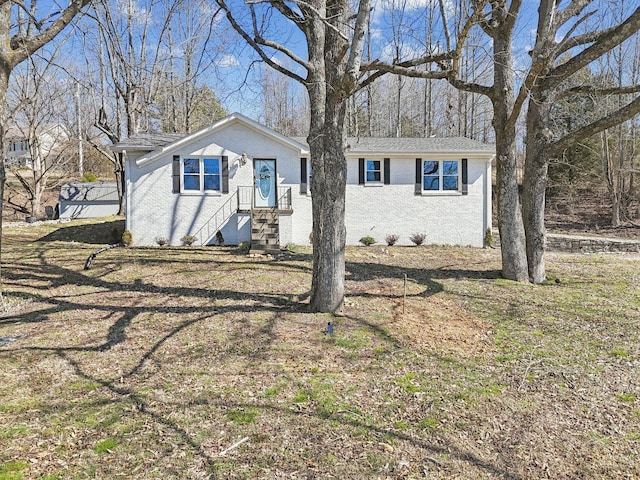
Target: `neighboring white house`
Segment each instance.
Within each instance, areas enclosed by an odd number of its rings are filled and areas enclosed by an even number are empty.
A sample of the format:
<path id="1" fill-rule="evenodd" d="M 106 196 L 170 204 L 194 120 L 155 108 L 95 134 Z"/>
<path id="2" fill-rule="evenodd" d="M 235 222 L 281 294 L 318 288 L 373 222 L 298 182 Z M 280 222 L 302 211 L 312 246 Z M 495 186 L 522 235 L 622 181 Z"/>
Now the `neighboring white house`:
<path id="1" fill-rule="evenodd" d="M 30 139 L 29 128 L 18 126 L 10 126 L 4 136 L 6 149 L 7 164 L 12 167 L 22 167 L 33 168 L 34 162 L 34 155 L 46 161 L 50 154 L 61 147 L 70 137 L 69 132 L 65 126 L 60 123 L 49 124 L 41 125 L 36 128 L 34 137 Z"/>
<path id="2" fill-rule="evenodd" d="M 154 245 L 160 238 L 178 246 L 185 235 L 196 236 L 198 245 L 211 244 L 223 237 L 225 244 L 232 245 L 251 240 L 253 248 L 273 248 L 290 243 L 308 245 L 312 226 L 312 173 L 308 146 L 302 140 L 286 137 L 240 114 L 235 113 L 198 132 L 187 135 L 143 135 L 114 144 L 112 150 L 126 154 L 126 228 L 131 231 L 134 245 Z M 425 243 L 477 246 L 482 248 L 486 231 L 491 225 L 491 164 L 495 154 L 494 146 L 463 138 L 349 138 L 347 148 L 346 227 L 348 244 L 358 244 L 360 237 L 371 236 L 381 244 L 389 233 L 399 236 L 398 245 L 411 244 L 410 236 L 415 233 L 426 234 Z"/>

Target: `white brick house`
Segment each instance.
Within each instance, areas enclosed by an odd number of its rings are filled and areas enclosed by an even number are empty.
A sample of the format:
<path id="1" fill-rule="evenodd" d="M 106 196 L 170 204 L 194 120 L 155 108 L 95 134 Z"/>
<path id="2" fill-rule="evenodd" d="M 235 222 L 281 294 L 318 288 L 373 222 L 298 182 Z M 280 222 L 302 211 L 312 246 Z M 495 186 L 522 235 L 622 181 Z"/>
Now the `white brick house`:
<path id="1" fill-rule="evenodd" d="M 240 114 L 235 113 L 194 134 L 143 135 L 115 144 L 112 149 L 126 155 L 126 228 L 131 231 L 134 245 L 154 245 L 159 238 L 178 246 L 185 235 L 195 236 L 198 244 L 211 244 L 223 237 L 225 244 L 232 245 L 251 240 L 253 248 L 274 248 L 288 244 L 307 245 L 311 229 L 312 172 L 308 147 L 303 140 L 286 137 Z M 486 230 L 491 226 L 491 164 L 495 154 L 494 146 L 463 138 L 349 138 L 346 152 L 347 166 L 346 216 L 347 244 L 356 244 L 364 236 L 370 236 L 381 244 L 389 233 L 399 236 L 398 244 L 412 244 L 409 238 L 412 233 L 425 233 L 426 243 L 482 246 Z"/>

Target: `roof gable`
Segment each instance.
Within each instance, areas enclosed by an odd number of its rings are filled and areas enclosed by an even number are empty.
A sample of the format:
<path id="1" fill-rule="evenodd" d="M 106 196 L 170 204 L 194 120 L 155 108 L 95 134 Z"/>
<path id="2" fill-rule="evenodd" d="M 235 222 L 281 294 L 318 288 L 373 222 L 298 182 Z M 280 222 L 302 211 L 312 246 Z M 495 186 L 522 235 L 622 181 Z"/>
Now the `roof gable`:
<path id="1" fill-rule="evenodd" d="M 128 151 L 145 152 L 137 161 L 138 165 L 146 164 L 160 157 L 171 153 L 188 145 L 199 141 L 225 128 L 238 123 L 257 132 L 262 135 L 302 153 L 308 153 L 308 147 L 304 144 L 281 134 L 239 113 L 234 113 L 192 134 L 144 134 L 119 142 L 111 147 L 113 151 L 120 152 Z"/>

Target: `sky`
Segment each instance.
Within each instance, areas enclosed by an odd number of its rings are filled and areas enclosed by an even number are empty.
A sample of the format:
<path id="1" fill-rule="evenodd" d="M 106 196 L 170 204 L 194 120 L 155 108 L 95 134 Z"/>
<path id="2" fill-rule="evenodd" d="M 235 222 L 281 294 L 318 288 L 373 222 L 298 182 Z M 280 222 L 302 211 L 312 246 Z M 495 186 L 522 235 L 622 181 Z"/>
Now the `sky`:
<path id="1" fill-rule="evenodd" d="M 438 51 L 445 47 L 438 0 L 375 0 L 371 18 L 371 43 L 372 57 L 391 63 L 399 51 L 400 60 L 425 52 L 427 42 L 427 23 L 424 12 L 433 11 L 433 38 L 430 51 Z M 259 81 L 260 69 L 255 65 L 256 55 L 232 30 L 225 19 L 221 18 L 214 23 L 216 38 L 209 46 L 217 51 L 214 61 L 217 71 L 208 75 L 208 84 L 223 101 L 229 111 L 238 111 L 254 118 L 259 118 L 261 109 Z M 526 73 L 529 62 L 528 52 L 534 44 L 538 1 L 524 0 L 516 28 L 514 47 L 516 74 L 521 76 Z M 304 58 L 306 49 L 304 37 L 300 32 L 277 13 L 262 11 L 263 17 L 272 23 L 265 37 L 280 42 L 296 54 Z M 639 0 L 594 0 L 593 5 L 598 7 L 599 13 L 581 27 L 589 28 L 589 23 L 600 15 L 611 18 L 622 11 L 637 7 Z M 165 0 L 112 0 L 118 3 L 121 12 L 131 5 L 139 18 L 149 18 L 151 9 L 147 6 L 156 2 L 153 12 L 157 12 L 170 3 Z M 480 35 L 479 28 L 471 42 L 479 47 L 477 57 L 490 55 L 491 45 L 486 36 Z M 304 70 L 297 67 L 283 55 L 272 50 L 272 59 L 304 76 Z M 38 7 L 41 12 L 54 12 L 60 8 L 56 0 L 39 0 Z M 210 0 L 189 0 L 205 2 L 200 6 L 201 16 L 211 15 L 216 9 L 215 3 Z M 232 8 L 245 8 L 245 14 L 239 17 L 246 23 L 249 19 L 244 0 L 228 0 Z M 454 16 L 456 2 L 445 0 L 447 15 Z M 158 19 L 151 19 L 151 34 L 162 26 Z M 449 27 L 454 35 L 457 26 L 450 21 Z M 570 0 L 561 0 L 560 7 L 566 6 Z M 296 8 L 294 2 L 288 2 L 289 7 Z M 79 47 L 77 38 L 73 48 Z M 258 3 L 257 9 L 265 7 Z M 71 55 L 79 56 L 72 50 Z M 83 27 L 90 31 L 91 27 Z"/>

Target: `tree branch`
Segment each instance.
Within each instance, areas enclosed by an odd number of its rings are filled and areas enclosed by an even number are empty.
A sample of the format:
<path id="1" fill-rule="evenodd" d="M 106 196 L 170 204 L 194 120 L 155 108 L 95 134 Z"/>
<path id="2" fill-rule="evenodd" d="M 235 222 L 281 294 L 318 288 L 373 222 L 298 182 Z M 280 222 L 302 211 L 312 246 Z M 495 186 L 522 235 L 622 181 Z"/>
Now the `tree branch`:
<path id="1" fill-rule="evenodd" d="M 601 56 L 637 32 L 640 28 L 640 6 L 626 20 L 617 26 L 603 33 L 596 43 L 581 52 L 566 62 L 554 68 L 546 77 L 545 81 L 549 87 L 555 86 L 576 72 Z"/>
<path id="2" fill-rule="evenodd" d="M 556 156 L 564 150 L 579 141 L 592 136 L 632 118 L 640 112 L 640 96 L 625 106 L 599 119 L 564 136 L 551 144 L 549 151 L 552 156 Z"/>
<path id="3" fill-rule="evenodd" d="M 555 98 L 558 99 L 574 95 L 591 95 L 595 96 L 616 95 L 623 95 L 632 94 L 640 92 L 640 84 L 621 87 L 597 87 L 590 85 L 585 85 L 575 86 L 564 90 L 558 93 Z"/>
<path id="4" fill-rule="evenodd" d="M 571 18 L 575 16 L 580 14 L 592 1 L 593 0 L 574 0 L 562 10 L 556 10 L 553 21 L 551 27 L 554 32 L 556 31 L 563 25 Z"/>
<path id="5" fill-rule="evenodd" d="M 264 62 L 274 69 L 287 76 L 303 84 L 305 83 L 305 79 L 277 63 L 269 57 L 256 40 L 250 36 L 236 20 L 225 1 L 226 0 L 216 0 L 216 3 L 221 7 L 225 14 L 233 29 L 248 43 Z M 279 51 L 286 54 L 290 58 L 302 66 L 308 71 L 309 70 L 309 66 L 307 62 L 300 60 L 296 60 L 297 56 L 280 45 Z"/>
<path id="6" fill-rule="evenodd" d="M 32 37 L 23 39 L 20 43 L 19 47 L 15 49 L 11 52 L 9 62 L 12 67 L 22 62 L 29 56 L 49 42 L 59 34 L 91 0 L 71 0 L 68 6 L 62 12 L 61 16 L 51 24 L 41 33 Z"/>
<path id="7" fill-rule="evenodd" d="M 356 87 L 359 76 L 362 61 L 363 45 L 367 26 L 369 21 L 371 8 L 369 0 L 361 0 L 359 4 L 351 47 L 345 70 L 345 85 L 348 91 L 353 91 Z"/>

